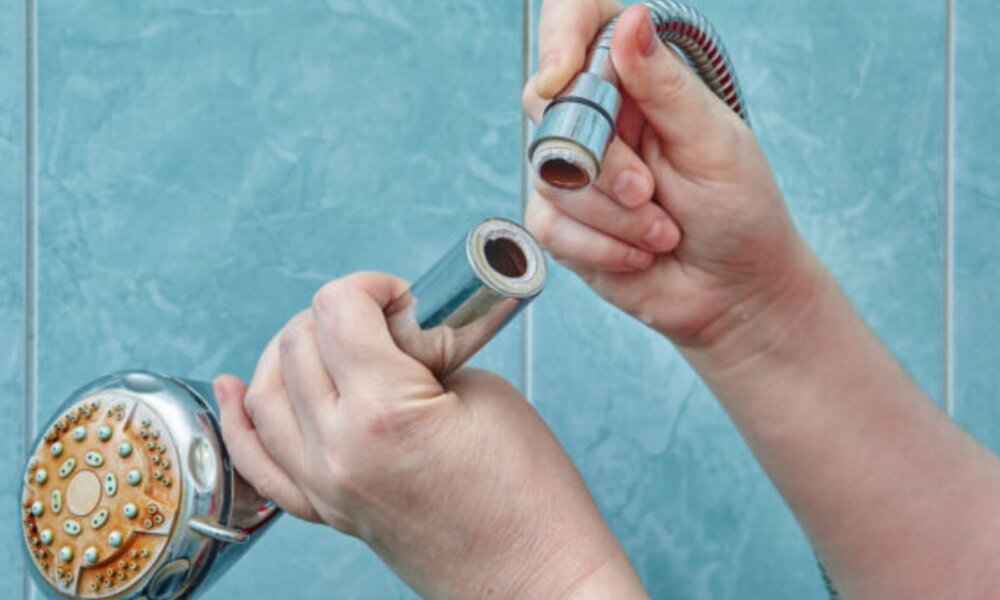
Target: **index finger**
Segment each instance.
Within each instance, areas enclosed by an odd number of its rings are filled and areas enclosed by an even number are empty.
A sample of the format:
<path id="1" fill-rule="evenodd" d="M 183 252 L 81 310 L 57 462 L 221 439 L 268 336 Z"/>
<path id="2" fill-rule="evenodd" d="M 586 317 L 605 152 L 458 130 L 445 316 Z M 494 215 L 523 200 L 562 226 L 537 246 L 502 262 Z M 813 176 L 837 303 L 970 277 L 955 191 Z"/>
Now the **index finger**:
<path id="1" fill-rule="evenodd" d="M 538 29 L 539 57 L 538 76 L 535 81 L 535 89 L 542 98 L 554 98 L 583 67 L 587 52 L 601 27 L 623 8 L 616 0 L 546 0 L 542 7 Z"/>

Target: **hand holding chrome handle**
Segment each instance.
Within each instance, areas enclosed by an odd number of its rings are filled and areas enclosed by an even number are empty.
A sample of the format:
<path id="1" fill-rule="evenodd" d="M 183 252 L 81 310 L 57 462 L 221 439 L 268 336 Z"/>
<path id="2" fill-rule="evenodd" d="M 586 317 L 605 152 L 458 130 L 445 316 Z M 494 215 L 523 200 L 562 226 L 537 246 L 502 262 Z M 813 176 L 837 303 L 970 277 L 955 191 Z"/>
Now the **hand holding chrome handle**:
<path id="1" fill-rule="evenodd" d="M 35 581 L 46 594 L 55 598 L 102 598 L 162 600 L 191 597 L 222 575 L 281 513 L 274 503 L 260 496 L 233 468 L 221 436 L 216 403 L 209 385 L 140 370 L 110 375 L 88 384 L 66 400 L 37 440 L 24 471 L 21 519 L 24 545 Z M 547 274 L 544 255 L 535 240 L 520 226 L 502 219 L 488 219 L 475 227 L 386 311 L 387 324 L 400 348 L 431 367 L 439 378 L 446 377 L 475 353 L 543 289 Z"/>

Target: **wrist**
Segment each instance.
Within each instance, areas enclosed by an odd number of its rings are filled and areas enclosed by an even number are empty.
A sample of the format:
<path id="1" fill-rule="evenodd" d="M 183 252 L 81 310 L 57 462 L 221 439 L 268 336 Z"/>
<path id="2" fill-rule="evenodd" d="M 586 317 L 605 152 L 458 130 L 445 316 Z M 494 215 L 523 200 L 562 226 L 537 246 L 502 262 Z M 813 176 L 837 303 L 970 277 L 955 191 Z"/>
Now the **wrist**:
<path id="1" fill-rule="evenodd" d="M 786 350 L 789 343 L 798 338 L 807 337 L 828 298 L 836 293 L 836 285 L 827 270 L 809 248 L 800 242 L 789 258 L 787 266 L 766 289 L 730 307 L 713 326 L 717 330 L 695 342 L 678 344 L 680 351 L 702 376 L 707 379 L 774 356 Z"/>
<path id="2" fill-rule="evenodd" d="M 588 535 L 574 542 L 561 545 L 549 552 L 543 560 L 534 561 L 530 573 L 512 596 L 519 599 L 600 600 L 611 598 L 626 600 L 644 599 L 648 598 L 637 575 L 628 558 L 609 530 L 605 530 L 597 533 L 595 540 Z"/>
<path id="3" fill-rule="evenodd" d="M 638 577 L 627 556 L 588 495 L 586 499 L 587 507 L 574 507 L 572 501 L 561 503 L 563 514 L 546 516 L 544 525 L 540 524 L 519 539 L 528 543 L 513 554 L 515 558 L 506 562 L 517 574 L 508 580 L 517 582 L 510 597 L 520 600 L 603 600 L 609 598 L 628 600 L 647 598 Z"/>

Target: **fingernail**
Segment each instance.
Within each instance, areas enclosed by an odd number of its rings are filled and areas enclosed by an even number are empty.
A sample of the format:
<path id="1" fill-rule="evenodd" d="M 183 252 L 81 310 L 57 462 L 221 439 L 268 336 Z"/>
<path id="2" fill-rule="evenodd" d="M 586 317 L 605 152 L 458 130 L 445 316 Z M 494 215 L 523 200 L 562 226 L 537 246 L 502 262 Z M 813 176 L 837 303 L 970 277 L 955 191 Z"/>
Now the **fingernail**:
<path id="1" fill-rule="evenodd" d="M 648 266 L 652 263 L 654 257 L 651 253 L 635 248 L 631 248 L 626 261 L 632 266 L 638 268 L 644 268 Z"/>
<path id="2" fill-rule="evenodd" d="M 549 51 L 546 55 L 542 57 L 539 63 L 536 83 L 536 87 L 540 93 L 543 92 L 548 79 L 557 63 L 558 56 L 555 51 Z"/>
<path id="3" fill-rule="evenodd" d="M 663 252 L 669 250 L 673 244 L 672 236 L 669 228 L 662 219 L 657 219 L 650 227 L 643 241 L 648 247 L 656 251 Z"/>
<path id="4" fill-rule="evenodd" d="M 645 14 L 644 23 L 639 29 L 637 35 L 637 45 L 642 55 L 648 57 L 652 55 L 655 50 L 658 43 L 658 38 L 650 17 L 648 9 Z"/>
<path id="5" fill-rule="evenodd" d="M 620 203 L 628 207 L 635 207 L 643 203 L 645 199 L 642 194 L 640 188 L 641 177 L 633 171 L 626 170 L 619 174 L 612 185 L 612 192 Z"/>

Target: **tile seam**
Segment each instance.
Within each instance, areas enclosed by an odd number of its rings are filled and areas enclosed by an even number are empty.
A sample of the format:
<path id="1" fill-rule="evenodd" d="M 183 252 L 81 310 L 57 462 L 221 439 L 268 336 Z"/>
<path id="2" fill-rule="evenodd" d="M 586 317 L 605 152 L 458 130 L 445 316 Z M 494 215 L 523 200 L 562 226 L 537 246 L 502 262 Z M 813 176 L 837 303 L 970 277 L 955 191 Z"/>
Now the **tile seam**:
<path id="1" fill-rule="evenodd" d="M 24 71 L 23 150 L 24 154 L 23 191 L 23 270 L 23 351 L 22 458 L 26 456 L 36 429 L 37 363 L 37 202 L 37 115 L 36 106 L 37 58 L 37 17 L 35 0 L 24 0 L 23 6 L 24 14 Z M 33 600 L 35 596 L 28 569 L 28 565 L 24 563 L 22 571 L 22 599 Z"/>
<path id="2" fill-rule="evenodd" d="M 534 404 L 533 387 L 533 322 L 534 308 L 530 304 L 525 310 L 521 320 L 521 385 L 523 393 L 530 404 Z M 522 0 L 522 7 L 521 84 L 523 89 L 530 75 L 531 63 L 532 39 L 531 35 L 532 21 L 531 0 Z M 525 159 L 526 151 L 530 133 L 530 122 L 522 110 L 521 119 L 522 124 L 520 146 L 521 211 L 523 223 L 525 219 L 525 211 L 529 195 L 530 180 Z"/>

